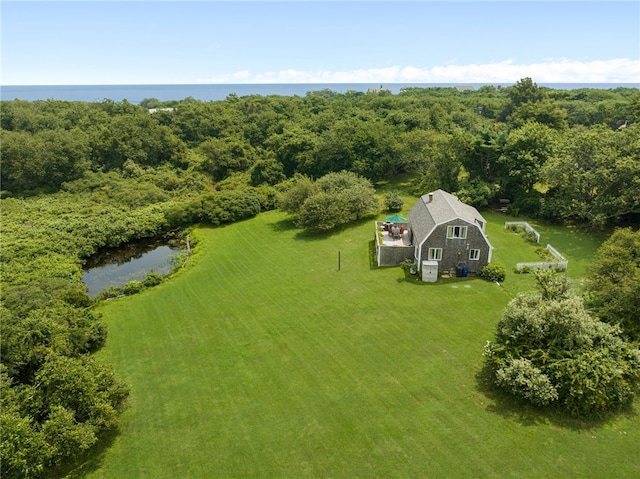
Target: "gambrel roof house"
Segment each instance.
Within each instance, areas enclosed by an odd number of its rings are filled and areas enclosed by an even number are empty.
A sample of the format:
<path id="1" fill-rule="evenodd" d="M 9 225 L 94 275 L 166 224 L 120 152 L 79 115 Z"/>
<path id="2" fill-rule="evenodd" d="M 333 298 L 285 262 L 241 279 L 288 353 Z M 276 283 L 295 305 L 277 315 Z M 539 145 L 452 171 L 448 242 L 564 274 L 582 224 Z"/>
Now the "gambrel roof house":
<path id="1" fill-rule="evenodd" d="M 486 220 L 482 216 L 475 208 L 460 201 L 456 196 L 439 189 L 421 197 L 416 204 L 410 211 L 408 217 L 408 225 L 411 232 L 414 249 L 414 260 L 420 269 L 424 261 L 437 261 L 439 271 L 447 270 L 451 271 L 461 266 L 466 267 L 468 271 L 474 273 L 491 260 L 492 247 L 485 233 Z"/>

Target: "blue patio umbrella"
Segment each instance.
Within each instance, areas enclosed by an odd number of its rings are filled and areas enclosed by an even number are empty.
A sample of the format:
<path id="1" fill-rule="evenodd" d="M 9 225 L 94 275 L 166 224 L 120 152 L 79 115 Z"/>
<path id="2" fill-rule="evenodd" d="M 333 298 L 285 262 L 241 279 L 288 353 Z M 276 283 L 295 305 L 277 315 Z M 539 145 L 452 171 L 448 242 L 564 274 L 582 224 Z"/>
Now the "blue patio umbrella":
<path id="1" fill-rule="evenodd" d="M 386 219 L 387 222 L 400 223 L 405 222 L 408 220 L 407 219 L 397 214 L 394 215 L 390 216 L 389 215 Z"/>

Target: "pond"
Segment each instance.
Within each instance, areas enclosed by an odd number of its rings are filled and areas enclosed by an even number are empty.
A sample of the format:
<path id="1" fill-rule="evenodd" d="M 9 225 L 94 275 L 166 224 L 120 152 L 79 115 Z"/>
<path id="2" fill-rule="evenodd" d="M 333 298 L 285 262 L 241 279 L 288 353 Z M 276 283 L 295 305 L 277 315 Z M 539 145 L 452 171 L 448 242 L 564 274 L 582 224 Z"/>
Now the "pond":
<path id="1" fill-rule="evenodd" d="M 118 248 L 105 249 L 88 259 L 85 265 L 82 281 L 87 287 L 89 296 L 94 299 L 101 291 L 114 286 L 123 286 L 132 281 L 140 281 L 145 279 L 151 271 L 163 275 L 168 273 L 172 270 L 175 261 L 182 251 L 178 245 L 164 238 L 155 238 L 132 242 Z"/>

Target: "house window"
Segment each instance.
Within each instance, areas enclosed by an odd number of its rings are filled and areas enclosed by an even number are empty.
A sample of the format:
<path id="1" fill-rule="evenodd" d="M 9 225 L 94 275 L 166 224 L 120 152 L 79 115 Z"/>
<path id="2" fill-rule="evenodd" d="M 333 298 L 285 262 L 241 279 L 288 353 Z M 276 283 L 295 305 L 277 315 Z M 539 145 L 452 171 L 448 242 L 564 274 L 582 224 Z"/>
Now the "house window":
<path id="1" fill-rule="evenodd" d="M 450 239 L 465 239 L 467 236 L 467 226 L 448 226 L 447 229 L 447 238 Z"/>
<path id="2" fill-rule="evenodd" d="M 429 248 L 428 253 L 428 260 L 441 260 L 442 258 L 442 248 Z"/>
<path id="3" fill-rule="evenodd" d="M 480 258 L 480 250 L 478 249 L 472 249 L 470 250 L 469 259 L 472 260 L 479 260 Z"/>

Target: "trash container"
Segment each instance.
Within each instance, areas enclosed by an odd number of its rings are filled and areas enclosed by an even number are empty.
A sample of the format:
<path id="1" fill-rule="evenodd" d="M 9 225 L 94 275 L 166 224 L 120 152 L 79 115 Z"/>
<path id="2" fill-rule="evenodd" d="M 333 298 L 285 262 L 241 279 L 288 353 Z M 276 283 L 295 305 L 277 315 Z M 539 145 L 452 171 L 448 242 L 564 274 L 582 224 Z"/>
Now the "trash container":
<path id="1" fill-rule="evenodd" d="M 462 277 L 468 277 L 468 267 L 464 266 L 463 268 L 462 266 Z"/>

